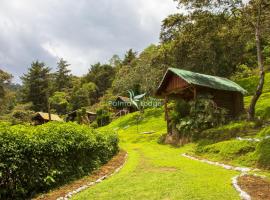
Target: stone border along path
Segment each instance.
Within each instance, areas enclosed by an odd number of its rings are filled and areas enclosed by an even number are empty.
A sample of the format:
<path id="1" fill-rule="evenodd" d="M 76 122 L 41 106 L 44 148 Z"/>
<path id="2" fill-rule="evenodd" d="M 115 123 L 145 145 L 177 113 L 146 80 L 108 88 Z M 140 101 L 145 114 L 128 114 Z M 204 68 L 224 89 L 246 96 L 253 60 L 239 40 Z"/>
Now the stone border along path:
<path id="1" fill-rule="evenodd" d="M 210 161 L 205 159 L 199 159 L 195 157 L 187 155 L 188 154 L 182 154 L 182 156 L 187 158 L 190 159 L 198 161 L 212 165 L 218 166 L 224 168 L 228 170 L 235 170 L 241 172 L 241 174 L 232 178 L 232 184 L 237 191 L 238 191 L 241 198 L 241 199 L 246 200 L 251 200 L 251 196 L 246 192 L 242 190 L 240 186 L 238 184 L 238 178 L 242 177 L 243 176 L 247 175 L 247 172 L 258 171 L 260 170 L 258 169 L 247 168 L 241 167 L 236 167 L 224 164 L 217 162 Z M 260 176 L 255 174 L 253 174 L 253 176 L 257 176 L 262 178 L 266 178 L 264 176 Z"/>
<path id="2" fill-rule="evenodd" d="M 270 137 L 270 136 L 267 136 L 261 139 L 262 138 L 245 138 L 237 137 L 236 140 L 244 141 L 259 142 L 263 140 L 264 139 L 269 139 Z"/>
<path id="3" fill-rule="evenodd" d="M 58 200 L 67 200 L 69 199 L 76 194 L 83 191 L 84 190 L 85 190 L 92 186 L 97 184 L 114 175 L 120 171 L 122 169 L 126 162 L 127 160 L 128 154 L 127 151 L 124 159 L 125 160 L 121 166 L 116 169 L 113 173 L 103 176 L 96 180 L 97 181 L 90 182 L 68 193 L 63 197 L 60 197 L 56 199 Z"/>

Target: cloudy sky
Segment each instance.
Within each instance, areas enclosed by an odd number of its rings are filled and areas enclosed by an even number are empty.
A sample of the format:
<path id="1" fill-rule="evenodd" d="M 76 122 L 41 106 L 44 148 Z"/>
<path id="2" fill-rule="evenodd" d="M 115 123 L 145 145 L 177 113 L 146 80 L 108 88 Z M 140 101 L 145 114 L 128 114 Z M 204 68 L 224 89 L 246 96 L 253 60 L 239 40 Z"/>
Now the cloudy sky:
<path id="1" fill-rule="evenodd" d="M 55 68 L 58 59 L 63 58 L 71 64 L 70 68 L 74 74 L 79 75 L 85 74 L 88 71 L 89 65 L 99 61 L 103 63 L 109 60 L 114 53 L 122 56 L 130 47 L 139 52 L 151 43 L 158 43 L 159 33 L 162 20 L 168 15 L 177 12 L 176 3 L 172 0 L 0 0 L 0 68 L 14 75 L 14 82 L 19 82 L 19 76 L 26 72 L 32 61 L 37 60 L 43 61 L 50 67 Z"/>

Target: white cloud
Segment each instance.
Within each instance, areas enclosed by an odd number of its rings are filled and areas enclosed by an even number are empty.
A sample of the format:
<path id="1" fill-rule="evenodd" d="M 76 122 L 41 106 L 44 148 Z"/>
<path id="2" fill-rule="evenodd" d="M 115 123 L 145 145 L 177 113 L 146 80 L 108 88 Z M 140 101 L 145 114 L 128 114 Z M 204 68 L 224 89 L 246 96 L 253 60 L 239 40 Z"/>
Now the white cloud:
<path id="1" fill-rule="evenodd" d="M 55 66 L 58 58 L 62 57 L 68 61 L 71 65 L 72 72 L 78 75 L 86 73 L 90 65 L 99 61 L 104 63 L 114 54 L 118 54 L 122 55 L 130 48 L 140 51 L 149 44 L 158 42 L 161 21 L 168 15 L 177 12 L 176 3 L 172 0 L 101 0 L 97 1 L 91 0 L 48 0 L 44 1 L 40 0 L 1 0 L 0 15 L 0 67 L 12 73 L 17 77 L 26 71 L 32 61 L 38 59 L 45 62 L 51 67 Z"/>

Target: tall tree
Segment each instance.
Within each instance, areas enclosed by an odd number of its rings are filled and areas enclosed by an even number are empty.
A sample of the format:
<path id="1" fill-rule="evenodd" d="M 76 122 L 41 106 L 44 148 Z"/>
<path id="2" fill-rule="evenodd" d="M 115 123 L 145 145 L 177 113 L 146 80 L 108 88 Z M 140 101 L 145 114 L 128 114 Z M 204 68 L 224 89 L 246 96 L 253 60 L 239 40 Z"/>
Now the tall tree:
<path id="1" fill-rule="evenodd" d="M 9 91 L 7 87 L 10 85 L 10 82 L 12 78 L 12 75 L 0 69 L 0 113 L 3 113 L 10 109 L 10 107 L 14 106 L 15 95 L 14 92 Z"/>
<path id="2" fill-rule="evenodd" d="M 97 87 L 94 83 L 90 82 L 89 83 L 85 83 L 83 84 L 78 87 L 74 87 L 73 90 L 71 97 L 71 102 L 73 111 L 74 110 L 79 109 L 83 107 L 86 107 L 92 105 L 97 102 Z"/>
<path id="3" fill-rule="evenodd" d="M 265 72 L 263 52 L 262 41 L 263 33 L 265 28 L 267 29 L 270 27 L 266 27 L 269 25 L 270 21 L 270 3 L 269 1 L 259 0 L 254 0 L 249 2 L 250 3 L 243 8 L 242 7 L 241 13 L 244 17 L 244 19 L 249 26 L 250 26 L 254 29 L 255 35 L 255 39 L 257 52 L 257 56 L 258 66 L 260 73 L 260 77 L 258 85 L 249 107 L 248 114 L 249 120 L 254 120 L 255 114 L 255 110 L 256 104 L 262 94 L 265 80 Z"/>
<path id="4" fill-rule="evenodd" d="M 111 59 L 109 60 L 109 64 L 113 67 L 119 67 L 120 66 L 122 62 L 119 56 L 117 55 L 113 55 Z"/>
<path id="5" fill-rule="evenodd" d="M 198 10 L 186 15 L 176 14 L 168 17 L 163 21 L 160 38 L 163 45 L 168 45 L 167 54 L 172 55 L 172 59 L 167 59 L 171 61 L 170 65 L 198 72 L 221 76 L 229 77 L 233 73 L 236 68 L 236 66 L 243 62 L 243 55 L 247 41 L 247 37 L 242 37 L 240 32 L 235 25 L 239 22 L 236 18 L 224 13 L 215 13 L 205 10 Z"/>
<path id="6" fill-rule="evenodd" d="M 3 98 L 4 98 L 5 94 L 5 84 L 9 83 L 11 81 L 12 77 L 12 75 L 7 73 L 0 69 L 0 99 Z"/>
<path id="7" fill-rule="evenodd" d="M 50 91 L 50 68 L 46 67 L 44 63 L 43 62 L 35 61 L 28 70 L 28 72 L 21 77 L 23 84 L 24 101 L 27 102 L 32 102 L 34 111 L 48 111 L 48 99 Z"/>
<path id="8" fill-rule="evenodd" d="M 62 57 L 59 62 L 57 64 L 57 71 L 55 75 L 56 75 L 56 81 L 55 79 L 56 89 L 58 91 L 62 91 L 67 88 L 70 88 L 72 86 L 72 82 L 70 72 L 71 72 L 68 68 L 70 65 Z"/>
<path id="9" fill-rule="evenodd" d="M 115 71 L 113 67 L 107 64 L 101 65 L 103 64 L 98 63 L 96 64 L 91 66 L 88 73 L 83 79 L 83 83 L 87 83 L 91 82 L 95 84 L 96 85 L 98 89 L 97 96 L 100 97 L 105 94 L 106 90 L 110 88 L 112 84 L 112 82 L 115 76 Z"/>
<path id="10" fill-rule="evenodd" d="M 267 29 L 269 32 L 270 16 L 270 4 L 269 0 L 252 0 L 248 1 L 242 0 L 225 0 L 221 1 L 211 0 L 206 1 L 204 0 L 174 0 L 179 2 L 179 4 L 188 8 L 192 8 L 192 10 L 208 10 L 214 13 L 220 12 L 232 14 L 239 17 L 243 21 L 243 25 L 244 29 L 253 29 L 254 37 L 256 45 L 258 67 L 260 71 L 259 80 L 258 86 L 252 99 L 249 107 L 248 114 L 248 119 L 253 120 L 255 116 L 255 110 L 256 104 L 261 95 L 263 90 L 265 74 L 263 53 L 262 42 L 263 34 Z"/>
<path id="11" fill-rule="evenodd" d="M 134 49 L 129 49 L 126 53 L 124 57 L 124 59 L 122 63 L 122 65 L 126 66 L 127 65 L 131 65 L 132 61 L 136 58 L 137 54 L 138 53 L 132 50 Z"/>
<path id="12" fill-rule="evenodd" d="M 162 78 L 162 76 L 168 67 L 166 64 L 167 59 L 164 58 L 163 50 L 163 46 L 159 45 L 158 46 L 154 45 L 150 45 L 139 54 L 137 58 L 132 61 L 136 64 L 133 64 L 132 68 L 129 66 L 122 66 L 116 73 L 116 78 L 113 82 L 112 88 L 114 94 L 120 95 L 127 95 L 127 90 L 133 90 L 137 94 L 146 92 L 153 95 L 159 83 Z"/>

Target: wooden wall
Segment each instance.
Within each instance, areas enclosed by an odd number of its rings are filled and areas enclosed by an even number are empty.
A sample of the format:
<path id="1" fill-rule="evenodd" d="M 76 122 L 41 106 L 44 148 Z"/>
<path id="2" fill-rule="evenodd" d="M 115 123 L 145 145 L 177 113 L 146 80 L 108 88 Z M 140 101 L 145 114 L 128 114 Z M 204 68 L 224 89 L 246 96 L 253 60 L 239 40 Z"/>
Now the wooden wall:
<path id="1" fill-rule="evenodd" d="M 164 87 L 165 87 L 165 92 L 168 93 L 169 93 L 176 90 L 182 89 L 188 87 L 189 84 L 185 81 L 176 75 L 175 76 L 174 74 L 170 76 L 168 80 L 169 80 Z"/>
<path id="2" fill-rule="evenodd" d="M 197 90 L 198 94 L 209 94 L 213 96 L 213 99 L 219 108 L 220 107 L 227 109 L 229 113 L 228 114 L 232 116 L 236 116 L 243 112 L 244 110 L 243 96 L 242 94 L 238 92 L 228 91 L 216 90 L 208 88 L 200 87 L 198 87 Z"/>

